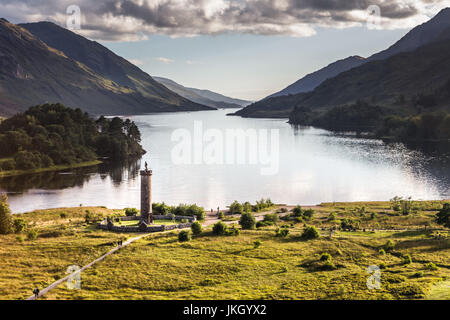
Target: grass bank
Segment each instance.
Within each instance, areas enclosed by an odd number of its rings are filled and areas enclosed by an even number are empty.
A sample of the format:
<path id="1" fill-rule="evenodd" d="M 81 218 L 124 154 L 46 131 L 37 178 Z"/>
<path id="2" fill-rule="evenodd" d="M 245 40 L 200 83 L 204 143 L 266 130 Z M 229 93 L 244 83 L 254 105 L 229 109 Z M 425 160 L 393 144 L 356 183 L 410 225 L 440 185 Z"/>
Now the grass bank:
<path id="1" fill-rule="evenodd" d="M 29 174 L 39 173 L 53 171 L 59 171 L 69 169 L 70 169 L 93 166 L 103 163 L 99 160 L 93 160 L 95 161 L 90 161 L 78 163 L 70 165 L 57 165 L 45 168 L 41 168 L 28 170 L 18 170 L 0 171 L 0 178 L 3 177 L 15 176 Z M 2 160 L 4 161 L 8 159 L 0 159 L 0 163 Z"/>
<path id="2" fill-rule="evenodd" d="M 447 284 L 450 279 L 450 232 L 435 224 L 434 217 L 442 201 L 414 202 L 414 212 L 406 216 L 393 211 L 390 202 L 329 203 L 314 207 L 315 213 L 310 220 L 278 221 L 277 225 L 251 230 L 242 230 L 238 236 L 214 236 L 209 228 L 189 242 L 179 243 L 176 232 L 149 236 L 136 242 L 114 254 L 81 275 L 81 290 L 69 290 L 64 284 L 51 292 L 43 299 L 426 299 L 431 298 L 450 299 L 450 289 Z M 119 238 L 133 236 L 100 231 L 84 221 L 85 210 L 104 216 L 116 214 L 121 211 L 102 208 L 70 208 L 68 209 L 42 210 L 21 215 L 40 234 L 35 241 L 19 240 L 16 235 L 0 236 L 0 299 L 14 299 L 28 297 L 34 286 L 44 287 L 64 276 L 69 265 L 82 266 L 108 251 Z M 368 266 L 379 266 L 381 270 L 381 288 L 372 290 L 367 288 Z M 360 223 L 360 231 L 337 231 L 330 238 L 328 228 L 339 225 L 346 218 Z M 306 225 L 315 225 L 321 234 L 321 238 L 307 241 L 300 239 Z M 275 237 L 276 229 L 286 225 L 289 231 L 287 237 Z M 329 268 L 322 259 L 323 252 L 329 254 L 333 267 Z M 392 250 L 383 249 L 389 240 L 394 244 Z M 404 263 L 409 254 L 411 261 Z"/>

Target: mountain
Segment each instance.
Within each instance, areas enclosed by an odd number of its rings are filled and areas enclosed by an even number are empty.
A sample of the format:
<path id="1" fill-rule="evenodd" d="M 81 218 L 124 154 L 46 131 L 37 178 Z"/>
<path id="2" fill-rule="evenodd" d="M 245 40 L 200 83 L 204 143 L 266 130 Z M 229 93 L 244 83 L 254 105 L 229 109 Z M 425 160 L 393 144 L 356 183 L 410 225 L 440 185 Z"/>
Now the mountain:
<path id="1" fill-rule="evenodd" d="M 231 98 L 225 96 L 211 91 L 185 87 L 179 84 L 172 80 L 166 78 L 158 77 L 153 77 L 156 81 L 162 84 L 172 91 L 175 92 L 181 96 L 194 102 L 212 107 L 219 108 L 241 108 L 247 106 L 252 102 L 243 100 Z"/>
<path id="2" fill-rule="evenodd" d="M 413 51 L 422 46 L 441 40 L 450 39 L 450 7 L 440 11 L 437 15 L 427 22 L 414 28 L 406 35 L 393 45 L 387 49 L 371 56 L 364 60 L 360 60 L 360 66 L 356 66 L 348 69 L 347 71 L 360 70 L 355 73 L 361 72 L 362 68 L 368 63 L 386 59 L 392 56 Z M 247 117 L 279 117 L 284 118 L 289 116 L 289 114 L 293 109 L 295 104 L 301 101 L 306 92 L 304 91 L 295 94 L 299 96 L 273 96 L 257 102 L 235 113 L 237 115 Z M 297 85 L 303 85 L 302 79 L 297 82 Z M 358 91 L 353 91 L 356 98 Z M 322 100 L 330 97 L 324 96 Z M 345 73 L 344 71 L 335 76 Z M 354 99 L 344 99 L 345 101 Z M 334 100 L 331 98 L 330 103 Z"/>
<path id="3" fill-rule="evenodd" d="M 450 34 L 447 32 L 450 28 L 450 8 L 445 8 L 429 21 L 414 28 L 392 46 L 385 50 L 375 54 L 368 58 L 366 62 L 377 60 L 382 60 L 397 54 L 399 53 L 412 51 L 420 47 L 440 39 L 450 38 Z"/>
<path id="4" fill-rule="evenodd" d="M 270 96 L 268 98 L 283 96 L 291 94 L 295 94 L 312 91 L 313 90 L 324 81 L 337 75 L 343 72 L 358 66 L 365 62 L 365 58 L 358 56 L 352 56 L 345 59 L 339 60 L 321 69 L 302 78 L 281 91 Z"/>
<path id="5" fill-rule="evenodd" d="M 61 49 L 66 49 L 67 53 L 50 45 L 26 29 L 2 19 L 0 23 L 0 114 L 5 115 L 10 115 L 26 109 L 30 106 L 46 103 L 58 102 L 71 107 L 77 107 L 92 114 L 120 115 L 152 112 L 177 111 L 212 110 L 212 108 L 194 103 L 172 92 L 132 65 L 106 49 L 97 51 L 92 50 L 101 46 L 51 23 L 36 23 L 34 29 L 51 30 L 50 34 L 56 39 L 53 45 L 60 41 Z M 77 59 L 68 48 L 70 42 L 77 40 L 72 45 L 79 48 L 82 53 Z M 121 74 L 125 76 L 121 79 L 112 77 Z M 83 43 L 90 43 L 92 46 L 82 46 Z M 128 83 L 125 77 L 133 79 Z M 94 69 L 94 61 L 98 62 Z"/>

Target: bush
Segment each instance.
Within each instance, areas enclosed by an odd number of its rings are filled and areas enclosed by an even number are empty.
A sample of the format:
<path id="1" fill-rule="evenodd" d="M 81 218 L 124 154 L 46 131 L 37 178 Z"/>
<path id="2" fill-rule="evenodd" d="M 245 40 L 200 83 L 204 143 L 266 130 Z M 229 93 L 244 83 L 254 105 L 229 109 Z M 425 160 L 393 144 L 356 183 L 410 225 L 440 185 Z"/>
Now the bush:
<path id="1" fill-rule="evenodd" d="M 315 213 L 316 212 L 312 209 L 308 209 L 303 212 L 303 216 L 309 220 L 309 219 L 313 219 L 312 218 Z"/>
<path id="2" fill-rule="evenodd" d="M 260 240 L 257 240 L 253 242 L 254 247 L 255 249 L 260 247 L 262 243 L 261 242 Z"/>
<path id="3" fill-rule="evenodd" d="M 241 222 L 239 222 L 243 230 L 244 229 L 248 229 L 246 230 L 254 229 L 256 224 L 256 222 L 255 218 L 252 213 L 243 213 L 241 216 L 240 221 Z"/>
<path id="4" fill-rule="evenodd" d="M 284 238 L 288 236 L 289 234 L 289 230 L 286 228 L 277 228 L 275 234 L 276 237 L 280 237 Z"/>
<path id="5" fill-rule="evenodd" d="M 0 198 L 0 234 L 8 234 L 12 232 L 12 222 L 11 211 L 9 207 L 8 200 L 6 195 L 2 195 Z"/>
<path id="6" fill-rule="evenodd" d="M 202 228 L 201 224 L 197 221 L 195 221 L 191 226 L 192 233 L 195 235 L 200 235 L 202 232 Z"/>
<path id="7" fill-rule="evenodd" d="M 225 217 L 224 213 L 222 212 L 224 211 L 220 211 L 218 215 L 219 220 L 220 219 L 224 219 Z"/>
<path id="8" fill-rule="evenodd" d="M 228 229 L 226 224 L 220 221 L 213 225 L 213 230 L 212 230 L 214 235 L 225 235 L 225 234 L 227 230 Z"/>
<path id="9" fill-rule="evenodd" d="M 428 262 L 430 263 L 425 264 L 425 269 L 432 271 L 437 271 L 438 269 L 438 267 L 432 262 Z"/>
<path id="10" fill-rule="evenodd" d="M 32 229 L 27 232 L 27 239 L 31 241 L 36 240 L 38 236 L 38 232 L 36 230 Z"/>
<path id="11" fill-rule="evenodd" d="M 383 247 L 386 252 L 391 252 L 393 251 L 395 247 L 395 243 L 391 240 L 388 240 L 384 246 Z"/>
<path id="12" fill-rule="evenodd" d="M 0 169 L 4 171 L 8 171 L 13 170 L 16 168 L 16 164 L 14 160 L 13 159 L 9 159 L 0 163 Z"/>
<path id="13" fill-rule="evenodd" d="M 408 254 L 407 254 L 403 256 L 402 259 L 403 260 L 402 263 L 405 264 L 410 264 L 412 263 L 412 259 L 410 255 Z"/>
<path id="14" fill-rule="evenodd" d="M 186 230 L 182 230 L 184 231 L 179 232 L 178 236 L 178 240 L 181 242 L 186 242 L 191 240 L 191 232 Z"/>
<path id="15" fill-rule="evenodd" d="M 256 224 L 256 228 L 259 228 L 268 226 L 272 226 L 274 223 L 270 221 L 258 221 Z"/>
<path id="16" fill-rule="evenodd" d="M 438 213 L 436 217 L 436 222 L 439 224 L 444 226 L 445 227 L 450 228 L 450 203 L 445 203 L 443 206 L 443 207 Z"/>
<path id="17" fill-rule="evenodd" d="M 137 209 L 135 208 L 126 208 L 125 211 L 126 216 L 137 216 L 139 213 Z"/>
<path id="18" fill-rule="evenodd" d="M 20 233 L 24 232 L 27 228 L 27 224 L 24 219 L 20 218 L 16 219 L 14 219 L 13 224 L 13 229 L 15 233 Z"/>
<path id="19" fill-rule="evenodd" d="M 387 252 L 383 249 L 379 249 L 378 253 L 381 255 L 385 255 L 386 253 Z"/>
<path id="20" fill-rule="evenodd" d="M 167 215 L 171 213 L 173 211 L 173 207 L 171 207 L 167 205 L 163 202 L 164 203 L 152 203 L 152 210 L 153 214 L 158 215 Z"/>
<path id="21" fill-rule="evenodd" d="M 225 231 L 225 235 L 230 236 L 236 236 L 240 234 L 240 232 L 234 225 L 230 228 L 229 228 Z"/>
<path id="22" fill-rule="evenodd" d="M 320 237 L 319 233 L 315 227 L 313 226 L 309 226 L 311 227 L 306 227 L 303 232 L 301 237 L 306 240 L 315 239 L 319 238 Z"/>
<path id="23" fill-rule="evenodd" d="M 267 222 L 277 223 L 279 218 L 277 214 L 267 214 L 265 215 L 264 216 L 264 221 Z"/>
<path id="24" fill-rule="evenodd" d="M 299 205 L 293 209 L 293 215 L 296 217 L 301 217 L 302 215 L 302 211 L 303 213 L 301 206 Z"/>
<path id="25" fill-rule="evenodd" d="M 321 258 L 320 256 L 320 261 L 330 261 L 332 260 L 332 256 L 328 253 L 322 253 Z"/>
<path id="26" fill-rule="evenodd" d="M 64 219 L 67 218 L 67 213 L 63 213 L 65 212 L 61 213 L 60 214 L 60 218 Z"/>
<path id="27" fill-rule="evenodd" d="M 238 201 L 234 201 L 229 207 L 231 215 L 232 214 L 242 214 L 244 211 L 244 207 Z"/>
<path id="28" fill-rule="evenodd" d="M 326 270 L 335 270 L 336 268 L 336 267 L 332 261 L 330 260 L 326 260 L 323 266 L 323 269 Z"/>
<path id="29" fill-rule="evenodd" d="M 333 213 L 330 213 L 327 219 L 329 221 L 335 221 L 337 217 L 336 214 L 337 213 L 331 212 Z"/>
<path id="30" fill-rule="evenodd" d="M 188 216 L 194 216 L 198 219 L 196 220 L 201 220 L 201 221 L 205 219 L 205 212 L 204 208 L 197 206 L 199 205 L 193 204 L 189 206 L 188 207 L 185 214 Z"/>

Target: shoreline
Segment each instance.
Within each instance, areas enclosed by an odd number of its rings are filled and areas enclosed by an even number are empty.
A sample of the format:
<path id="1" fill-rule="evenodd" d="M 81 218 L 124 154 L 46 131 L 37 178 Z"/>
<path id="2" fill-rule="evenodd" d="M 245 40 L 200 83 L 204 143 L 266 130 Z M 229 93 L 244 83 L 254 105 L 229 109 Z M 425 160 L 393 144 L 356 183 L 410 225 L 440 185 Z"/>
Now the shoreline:
<path id="1" fill-rule="evenodd" d="M 90 161 L 78 163 L 70 165 L 59 165 L 45 168 L 41 168 L 28 170 L 19 170 L 1 171 L 0 174 L 0 178 L 16 176 L 46 172 L 56 171 L 60 171 L 68 169 L 73 169 L 77 168 L 94 166 L 103 163 L 102 161 L 98 160 L 93 160 L 95 161 Z"/>

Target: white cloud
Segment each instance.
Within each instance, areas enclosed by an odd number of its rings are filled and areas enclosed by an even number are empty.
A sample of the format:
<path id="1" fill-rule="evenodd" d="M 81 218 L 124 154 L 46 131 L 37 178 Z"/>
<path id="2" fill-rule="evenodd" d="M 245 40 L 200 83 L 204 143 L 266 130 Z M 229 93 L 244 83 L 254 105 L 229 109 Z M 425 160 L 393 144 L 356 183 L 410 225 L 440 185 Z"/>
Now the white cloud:
<path id="1" fill-rule="evenodd" d="M 151 34 L 165 34 L 173 37 L 203 35 L 213 35 L 227 33 L 241 33 L 267 35 L 284 35 L 302 37 L 314 35 L 316 27 L 341 28 L 366 25 L 368 17 L 366 10 L 370 5 L 378 5 L 381 11 L 380 29 L 409 28 L 427 20 L 441 9 L 450 6 L 450 0 L 311 0 L 99 0 L 95 1 L 85 0 L 0 0 L 0 14 L 13 22 L 29 22 L 47 20 L 53 21 L 65 26 L 67 17 L 66 10 L 69 5 L 76 4 L 81 8 L 82 17 L 80 34 L 95 39 L 117 41 L 133 41 L 145 39 Z"/>
<path id="2" fill-rule="evenodd" d="M 129 62 L 137 66 L 141 66 L 143 65 L 143 61 L 142 61 L 138 59 L 128 59 Z"/>
<path id="3" fill-rule="evenodd" d="M 160 62 L 165 64 L 169 64 L 174 62 L 174 60 L 168 58 L 162 57 L 158 57 L 154 59 Z"/>

